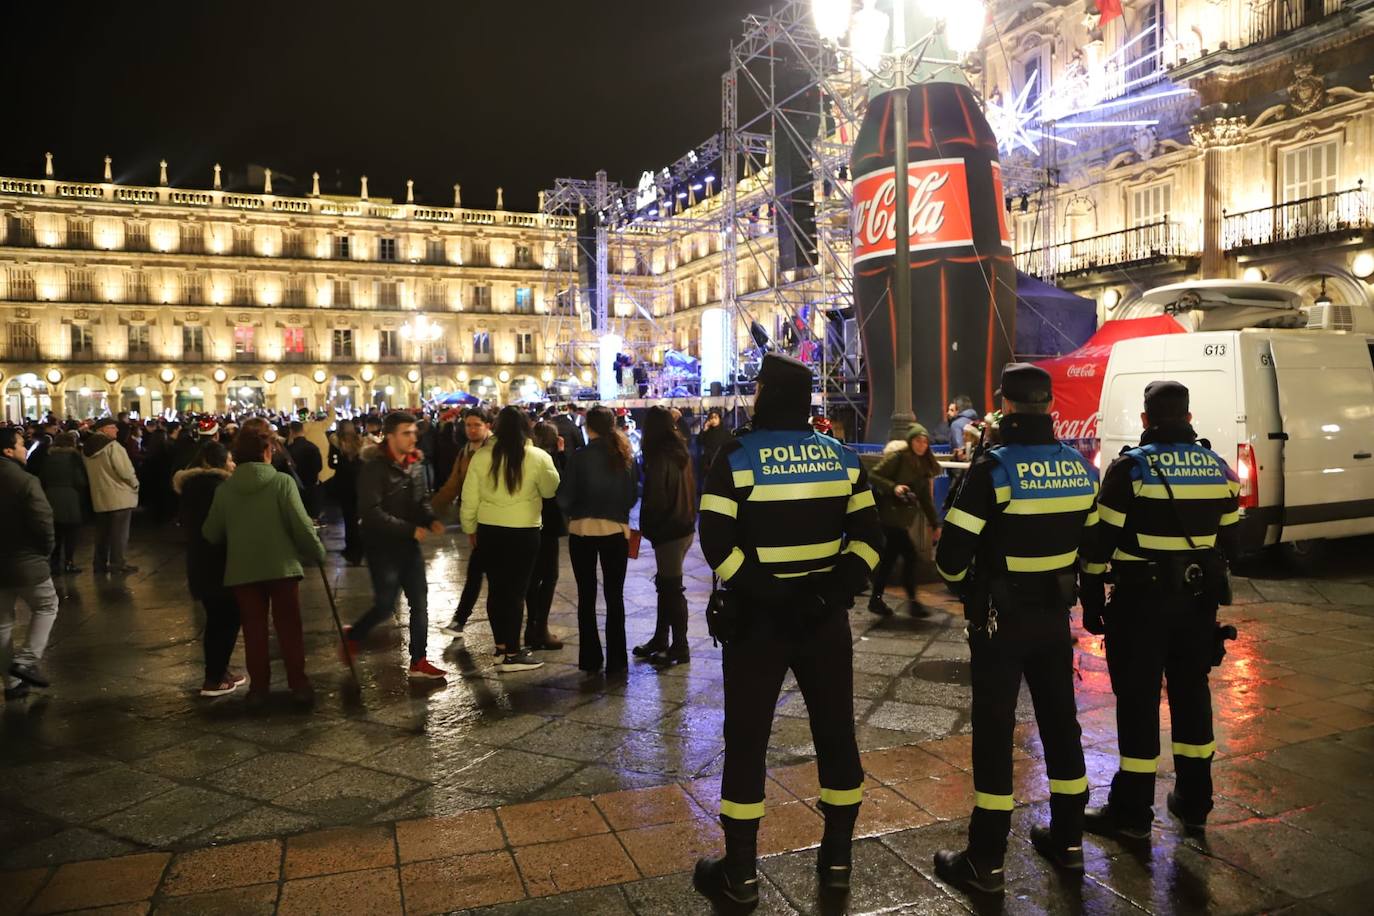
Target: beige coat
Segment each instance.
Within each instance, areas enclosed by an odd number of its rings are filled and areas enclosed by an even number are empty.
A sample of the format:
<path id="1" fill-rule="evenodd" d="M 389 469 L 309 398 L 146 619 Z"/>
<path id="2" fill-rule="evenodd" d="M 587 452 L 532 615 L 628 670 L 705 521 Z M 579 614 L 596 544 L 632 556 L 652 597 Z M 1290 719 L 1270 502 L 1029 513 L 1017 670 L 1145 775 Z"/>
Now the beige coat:
<path id="1" fill-rule="evenodd" d="M 92 505 L 95 512 L 108 512 L 136 508 L 138 504 L 139 482 L 126 450 L 114 440 L 96 433 L 84 446 L 83 454 L 90 490 Z"/>

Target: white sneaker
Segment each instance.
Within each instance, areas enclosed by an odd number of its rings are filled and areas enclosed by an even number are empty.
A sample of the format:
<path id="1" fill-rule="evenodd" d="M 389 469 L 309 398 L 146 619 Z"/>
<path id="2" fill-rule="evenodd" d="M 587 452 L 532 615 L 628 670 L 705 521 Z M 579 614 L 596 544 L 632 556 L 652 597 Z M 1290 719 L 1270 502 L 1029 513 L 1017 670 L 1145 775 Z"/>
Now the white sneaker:
<path id="1" fill-rule="evenodd" d="M 526 648 L 519 653 L 506 655 L 498 665 L 498 672 L 507 673 L 533 670 L 541 667 L 545 664 L 537 658 Z"/>

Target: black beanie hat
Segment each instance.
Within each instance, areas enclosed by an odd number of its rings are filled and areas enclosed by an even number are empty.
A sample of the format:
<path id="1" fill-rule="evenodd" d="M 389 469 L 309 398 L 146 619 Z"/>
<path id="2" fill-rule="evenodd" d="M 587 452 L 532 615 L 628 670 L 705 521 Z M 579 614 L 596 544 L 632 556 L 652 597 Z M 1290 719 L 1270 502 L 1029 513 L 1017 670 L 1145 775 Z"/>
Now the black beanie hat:
<path id="1" fill-rule="evenodd" d="M 755 401 L 754 426 L 758 428 L 777 429 L 809 429 L 810 406 L 814 373 L 804 363 L 784 355 L 769 352 L 763 359 L 757 380 L 761 387 Z"/>
<path id="2" fill-rule="evenodd" d="M 1185 420 L 1190 410 L 1190 396 L 1187 387 L 1176 381 L 1168 380 L 1152 381 L 1146 388 L 1144 394 L 1144 406 L 1147 419 L 1153 424 L 1171 421 Z"/>

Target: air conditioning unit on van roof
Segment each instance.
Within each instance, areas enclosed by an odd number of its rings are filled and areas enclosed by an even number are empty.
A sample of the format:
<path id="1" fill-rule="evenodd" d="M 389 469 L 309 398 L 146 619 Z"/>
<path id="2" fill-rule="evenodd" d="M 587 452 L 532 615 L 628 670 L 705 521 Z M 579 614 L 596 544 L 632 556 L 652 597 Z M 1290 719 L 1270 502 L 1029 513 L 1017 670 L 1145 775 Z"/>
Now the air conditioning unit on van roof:
<path id="1" fill-rule="evenodd" d="M 1176 316 L 1196 331 L 1235 330 L 1259 327 L 1303 327 L 1307 320 L 1300 308 L 1301 294 L 1279 283 L 1214 279 L 1189 281 L 1159 287 L 1146 291 L 1141 297 L 1142 302 L 1161 308 L 1164 313 Z"/>
<path id="2" fill-rule="evenodd" d="M 1335 304 L 1320 304 L 1312 307 L 1308 313 L 1307 329 L 1333 330 L 1374 333 L 1374 312 L 1367 307 Z"/>

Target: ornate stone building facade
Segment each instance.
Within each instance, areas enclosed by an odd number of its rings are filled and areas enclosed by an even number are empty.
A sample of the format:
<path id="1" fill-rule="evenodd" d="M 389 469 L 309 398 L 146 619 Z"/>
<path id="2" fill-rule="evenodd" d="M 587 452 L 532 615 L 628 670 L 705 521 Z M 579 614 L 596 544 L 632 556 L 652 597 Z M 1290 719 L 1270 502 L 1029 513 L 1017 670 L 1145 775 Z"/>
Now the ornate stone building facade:
<path id="1" fill-rule="evenodd" d="M 0 178 L 0 392 L 9 418 L 47 411 L 83 417 L 104 410 L 217 410 L 258 405 L 281 409 L 413 404 L 436 391 L 466 390 L 502 399 L 570 389 L 586 382 L 559 358 L 559 303 L 547 281 L 558 274 L 559 244 L 571 231 L 570 220 L 539 214 L 463 208 L 456 187 L 454 207 L 434 207 L 369 197 L 366 177 L 356 198 L 322 195 L 274 196 L 268 172 L 261 194 L 222 190 L 217 167 L 211 190 L 172 188 L 164 177 L 156 188 L 116 184 L 107 160 L 104 182 L 84 183 L 56 180 L 50 159 L 43 179 Z"/>
<path id="2" fill-rule="evenodd" d="M 1105 23 L 1092 2 L 1049 3 L 1015 0 L 993 4 L 994 25 L 981 52 L 981 86 L 1003 145 L 1018 266 L 1098 301 L 1100 318 L 1132 315 L 1140 292 L 1156 285 L 1192 278 L 1270 279 L 1298 287 L 1310 302 L 1324 294 L 1342 304 L 1370 306 L 1374 256 L 1368 181 L 1374 174 L 1374 2 L 1357 0 L 1124 0 L 1123 15 Z"/>

